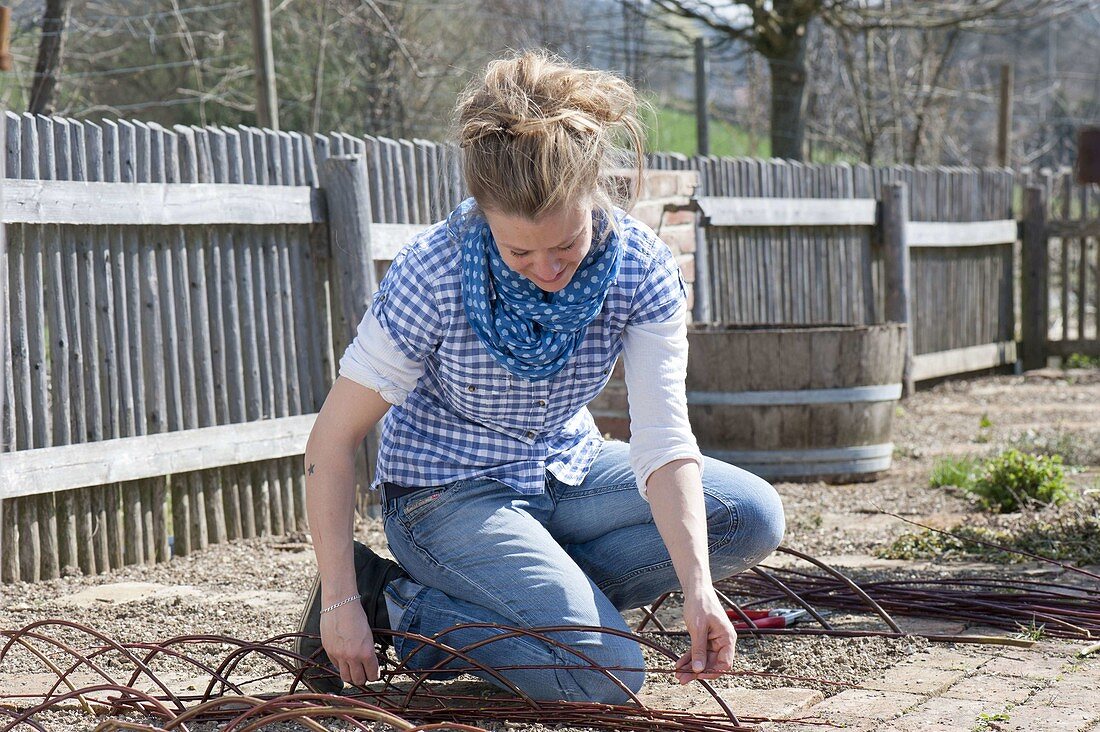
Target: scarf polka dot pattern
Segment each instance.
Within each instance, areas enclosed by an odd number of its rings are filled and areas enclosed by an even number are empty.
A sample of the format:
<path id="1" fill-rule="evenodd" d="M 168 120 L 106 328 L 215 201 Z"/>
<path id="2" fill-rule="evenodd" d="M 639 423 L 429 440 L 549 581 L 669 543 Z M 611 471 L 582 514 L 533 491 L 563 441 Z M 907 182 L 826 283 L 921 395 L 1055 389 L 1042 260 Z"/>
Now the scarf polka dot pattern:
<path id="1" fill-rule="evenodd" d="M 556 293 L 546 293 L 524 277 L 512 271 L 502 259 L 487 222 L 470 197 L 449 216 L 448 225 L 460 244 L 462 255 L 462 292 L 464 309 L 474 332 L 496 361 L 515 376 L 530 381 L 550 378 L 561 370 L 583 338 L 587 327 L 602 309 L 608 289 L 618 276 L 622 254 L 622 244 L 613 230 L 588 253 L 566 287 Z"/>

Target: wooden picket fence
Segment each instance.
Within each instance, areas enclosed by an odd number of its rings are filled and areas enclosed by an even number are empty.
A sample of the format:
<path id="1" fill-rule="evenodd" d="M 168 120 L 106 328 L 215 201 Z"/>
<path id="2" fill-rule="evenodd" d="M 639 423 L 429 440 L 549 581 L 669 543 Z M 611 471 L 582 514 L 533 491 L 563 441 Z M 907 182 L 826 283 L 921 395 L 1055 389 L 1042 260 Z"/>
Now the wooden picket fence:
<path id="1" fill-rule="evenodd" d="M 459 150 L 452 144 L 342 134 L 312 135 L 248 128 L 164 126 L 124 120 L 87 121 L 6 113 L 3 188 L 6 250 L 0 245 L 0 395 L 0 580 L 53 579 L 71 567 L 90 573 L 187 554 L 216 542 L 304 530 L 304 480 L 299 459 L 312 421 L 335 377 L 337 362 L 387 262 L 410 235 L 442 217 L 463 198 Z M 940 375 L 1014 360 L 1013 261 L 1005 223 L 1011 219 L 1012 176 L 1008 172 L 820 165 L 653 155 L 651 167 L 698 170 L 702 195 L 743 207 L 765 199 L 776 210 L 831 210 L 833 219 L 789 221 L 770 218 L 707 229 L 706 245 L 697 251 L 696 298 L 713 319 L 733 323 L 865 323 L 882 321 L 904 304 L 913 334 L 914 372 Z M 1100 287 L 1088 284 L 1096 246 L 1058 249 L 1063 281 L 1075 283 L 1062 308 L 1084 324 Z M 866 213 L 875 200 L 892 199 L 892 228 Z M 839 210 L 861 210 L 858 222 L 836 220 Z M 910 292 L 898 301 L 898 282 L 908 282 Z M 646 206 L 657 211 L 666 201 L 656 195 Z M 903 257 L 887 258 L 886 238 Z M 903 258 L 911 276 L 898 277 Z M 360 486 L 370 472 L 360 464 Z"/>
<path id="2" fill-rule="evenodd" d="M 907 321 L 911 330 L 914 378 L 921 380 L 1008 364 L 1016 361 L 1016 335 L 1013 252 L 1017 236 L 1012 209 L 1014 178 L 1012 171 L 945 168 L 879 167 L 838 164 L 804 164 L 788 161 L 653 154 L 648 164 L 659 169 L 690 169 L 700 171 L 700 194 L 726 210 L 728 216 L 706 229 L 706 246 L 697 253 L 696 319 L 733 323 L 868 324 L 886 320 L 887 281 L 885 252 L 875 206 L 890 185 L 906 184 Z"/>
<path id="3" fill-rule="evenodd" d="M 1071 169 L 1024 172 L 1021 181 L 1025 200 L 1023 265 L 1024 269 L 1022 306 L 1026 354 L 1025 365 L 1032 368 L 1045 365 L 1048 356 L 1068 357 L 1073 354 L 1100 357 L 1100 184 L 1078 184 Z"/>
<path id="4" fill-rule="evenodd" d="M 7 113 L 4 199 L 7 242 L 5 293 L 9 337 L 3 339 L 4 403 L 0 434 L 6 464 L 0 474 L 0 576 L 4 581 L 54 578 L 70 567 L 89 573 L 181 555 L 235 538 L 304 530 L 304 481 L 299 457 L 311 422 L 333 381 L 338 357 L 365 307 L 367 275 L 348 278 L 329 240 L 329 223 L 318 191 L 326 158 L 363 155 L 361 198 L 369 219 L 386 222 L 374 230 L 378 258 L 391 258 L 396 243 L 454 206 L 461 197 L 454 146 L 338 134 L 310 136 L 252 128 L 163 127 L 124 120 L 95 122 Z M 357 303 L 338 303 L 358 286 Z"/>

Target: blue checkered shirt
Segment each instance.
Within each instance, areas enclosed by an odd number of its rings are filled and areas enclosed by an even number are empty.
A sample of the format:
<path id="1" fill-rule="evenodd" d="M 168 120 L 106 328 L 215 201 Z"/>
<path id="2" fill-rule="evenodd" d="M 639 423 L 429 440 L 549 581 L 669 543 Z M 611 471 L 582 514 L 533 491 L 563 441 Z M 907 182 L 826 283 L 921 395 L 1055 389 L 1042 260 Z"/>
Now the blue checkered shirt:
<path id="1" fill-rule="evenodd" d="M 384 418 L 373 488 L 386 481 L 405 486 L 445 485 L 464 478 L 487 477 L 501 481 L 523 494 L 538 494 L 544 491 L 547 470 L 561 482 L 575 486 L 584 480 L 604 441 L 586 405 L 601 392 L 623 347 L 623 333 L 627 325 L 668 321 L 686 299 L 683 278 L 671 252 L 648 226 L 622 213 L 623 256 L 620 274 L 610 288 L 603 307 L 565 367 L 549 380 L 529 381 L 513 376 L 496 362 L 469 326 L 462 303 L 460 249 L 443 220 L 421 233 L 398 253 L 373 298 L 371 312 L 405 357 L 424 364 L 424 373 L 402 404 L 392 407 Z"/>

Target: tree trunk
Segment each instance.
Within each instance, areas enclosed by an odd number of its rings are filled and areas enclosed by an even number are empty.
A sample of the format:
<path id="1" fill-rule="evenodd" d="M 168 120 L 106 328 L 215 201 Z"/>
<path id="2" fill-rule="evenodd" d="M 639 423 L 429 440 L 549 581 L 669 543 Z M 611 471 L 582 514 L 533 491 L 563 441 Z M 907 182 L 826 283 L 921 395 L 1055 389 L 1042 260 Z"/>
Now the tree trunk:
<path id="1" fill-rule="evenodd" d="M 773 157 L 801 161 L 803 157 L 803 145 L 805 126 L 804 107 L 807 76 L 805 56 L 805 36 L 790 37 L 788 45 L 783 54 L 767 56 L 771 77 L 771 144 Z"/>
<path id="2" fill-rule="evenodd" d="M 55 90 L 62 60 L 64 40 L 71 9 L 71 0 L 47 0 L 42 25 L 42 32 L 35 72 L 30 94 L 29 112 L 33 114 L 51 114 L 53 110 Z"/>

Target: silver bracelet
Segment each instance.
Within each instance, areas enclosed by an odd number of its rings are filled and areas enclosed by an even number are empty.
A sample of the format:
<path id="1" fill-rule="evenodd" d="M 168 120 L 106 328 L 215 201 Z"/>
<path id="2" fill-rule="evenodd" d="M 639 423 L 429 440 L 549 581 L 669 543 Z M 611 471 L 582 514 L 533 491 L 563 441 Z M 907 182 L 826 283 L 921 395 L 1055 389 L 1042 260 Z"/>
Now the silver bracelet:
<path id="1" fill-rule="evenodd" d="M 321 610 L 319 614 L 324 614 L 336 609 L 346 604 L 362 599 L 363 595 L 358 593 L 357 595 L 350 597 L 335 603 Z"/>

